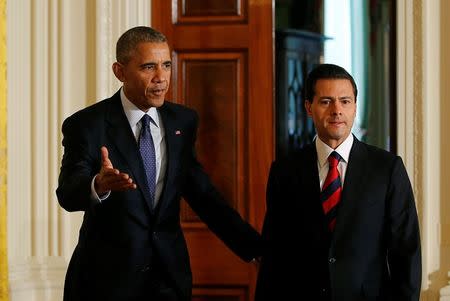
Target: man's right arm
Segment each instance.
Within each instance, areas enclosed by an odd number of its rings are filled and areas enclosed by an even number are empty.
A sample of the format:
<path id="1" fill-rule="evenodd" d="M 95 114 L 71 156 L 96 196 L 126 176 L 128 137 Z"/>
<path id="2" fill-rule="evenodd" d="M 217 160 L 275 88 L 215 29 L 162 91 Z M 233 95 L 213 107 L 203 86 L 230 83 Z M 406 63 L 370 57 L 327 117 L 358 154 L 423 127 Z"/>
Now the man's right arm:
<path id="1" fill-rule="evenodd" d="M 89 145 L 90 141 L 96 140 L 73 118 L 71 117 L 64 122 L 62 129 L 64 138 L 63 139 L 64 152 L 59 180 L 59 185 L 57 191 L 58 200 L 61 206 L 68 211 L 83 211 L 107 198 L 111 191 L 122 191 L 137 188 L 128 174 L 122 173 L 118 170 L 114 168 L 112 163 L 109 158 L 108 149 L 104 146 L 99 149 L 100 156 L 90 154 L 88 150 L 97 148 Z M 97 158 L 101 158 L 99 162 Z"/>
<path id="2" fill-rule="evenodd" d="M 64 121 L 62 128 L 64 153 L 63 155 L 56 193 L 61 206 L 68 211 L 83 211 L 90 207 L 91 201 L 91 182 L 96 173 L 94 169 L 98 161 L 89 154 L 88 149 L 88 137 L 81 126 L 77 119 L 73 117 L 70 117 Z"/>

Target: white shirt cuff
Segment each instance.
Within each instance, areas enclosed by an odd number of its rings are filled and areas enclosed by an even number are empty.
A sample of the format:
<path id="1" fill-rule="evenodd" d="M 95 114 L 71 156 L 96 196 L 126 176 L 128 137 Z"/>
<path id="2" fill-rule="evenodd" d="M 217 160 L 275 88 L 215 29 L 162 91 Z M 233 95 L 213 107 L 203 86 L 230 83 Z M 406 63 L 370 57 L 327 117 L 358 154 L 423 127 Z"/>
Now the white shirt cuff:
<path id="1" fill-rule="evenodd" d="M 104 200 L 108 198 L 110 195 L 111 191 L 109 191 L 105 193 L 100 196 L 97 193 L 95 189 L 95 178 L 98 176 L 96 175 L 95 175 L 92 180 L 91 183 L 91 199 L 100 203 Z"/>

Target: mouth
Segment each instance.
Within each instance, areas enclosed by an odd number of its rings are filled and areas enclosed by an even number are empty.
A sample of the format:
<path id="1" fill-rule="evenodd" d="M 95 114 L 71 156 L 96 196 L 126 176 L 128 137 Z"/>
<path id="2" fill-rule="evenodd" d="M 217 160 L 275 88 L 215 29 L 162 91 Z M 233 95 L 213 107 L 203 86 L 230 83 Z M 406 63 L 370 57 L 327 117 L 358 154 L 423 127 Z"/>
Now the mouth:
<path id="1" fill-rule="evenodd" d="M 157 96 L 161 96 L 165 93 L 166 89 L 167 88 L 156 88 L 148 89 L 147 92 L 148 90 L 147 94 L 151 94 Z"/>
<path id="2" fill-rule="evenodd" d="M 336 126 L 336 127 L 345 125 L 345 122 L 343 121 L 329 121 L 329 124 L 332 126 Z"/>

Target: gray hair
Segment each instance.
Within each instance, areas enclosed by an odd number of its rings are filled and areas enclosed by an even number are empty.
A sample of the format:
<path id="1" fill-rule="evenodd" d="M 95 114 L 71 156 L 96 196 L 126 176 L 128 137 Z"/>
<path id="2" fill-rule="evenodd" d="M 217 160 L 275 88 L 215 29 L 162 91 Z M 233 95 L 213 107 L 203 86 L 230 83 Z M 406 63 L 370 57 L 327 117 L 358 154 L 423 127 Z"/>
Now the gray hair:
<path id="1" fill-rule="evenodd" d="M 118 63 L 124 64 L 128 63 L 131 57 L 132 53 L 137 47 L 137 45 L 143 42 L 160 43 L 167 43 L 167 38 L 160 32 L 150 27 L 144 26 L 138 26 L 128 30 L 124 33 L 121 36 L 118 40 L 116 46 L 116 59 Z"/>

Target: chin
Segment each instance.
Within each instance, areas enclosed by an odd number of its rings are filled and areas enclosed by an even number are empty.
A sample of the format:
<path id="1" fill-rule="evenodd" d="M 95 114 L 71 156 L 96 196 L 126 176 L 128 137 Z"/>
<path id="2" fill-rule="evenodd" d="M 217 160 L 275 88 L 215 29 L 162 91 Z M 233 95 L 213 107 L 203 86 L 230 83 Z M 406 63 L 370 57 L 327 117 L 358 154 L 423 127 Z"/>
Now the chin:
<path id="1" fill-rule="evenodd" d="M 155 108 L 161 107 L 164 103 L 164 98 L 160 100 L 153 100 L 150 102 L 150 106 L 153 107 L 157 107 Z"/>
<path id="2" fill-rule="evenodd" d="M 340 134 L 335 133 L 331 134 L 329 136 L 330 139 L 338 141 L 343 140 L 345 139 L 345 135 L 344 134 Z"/>

